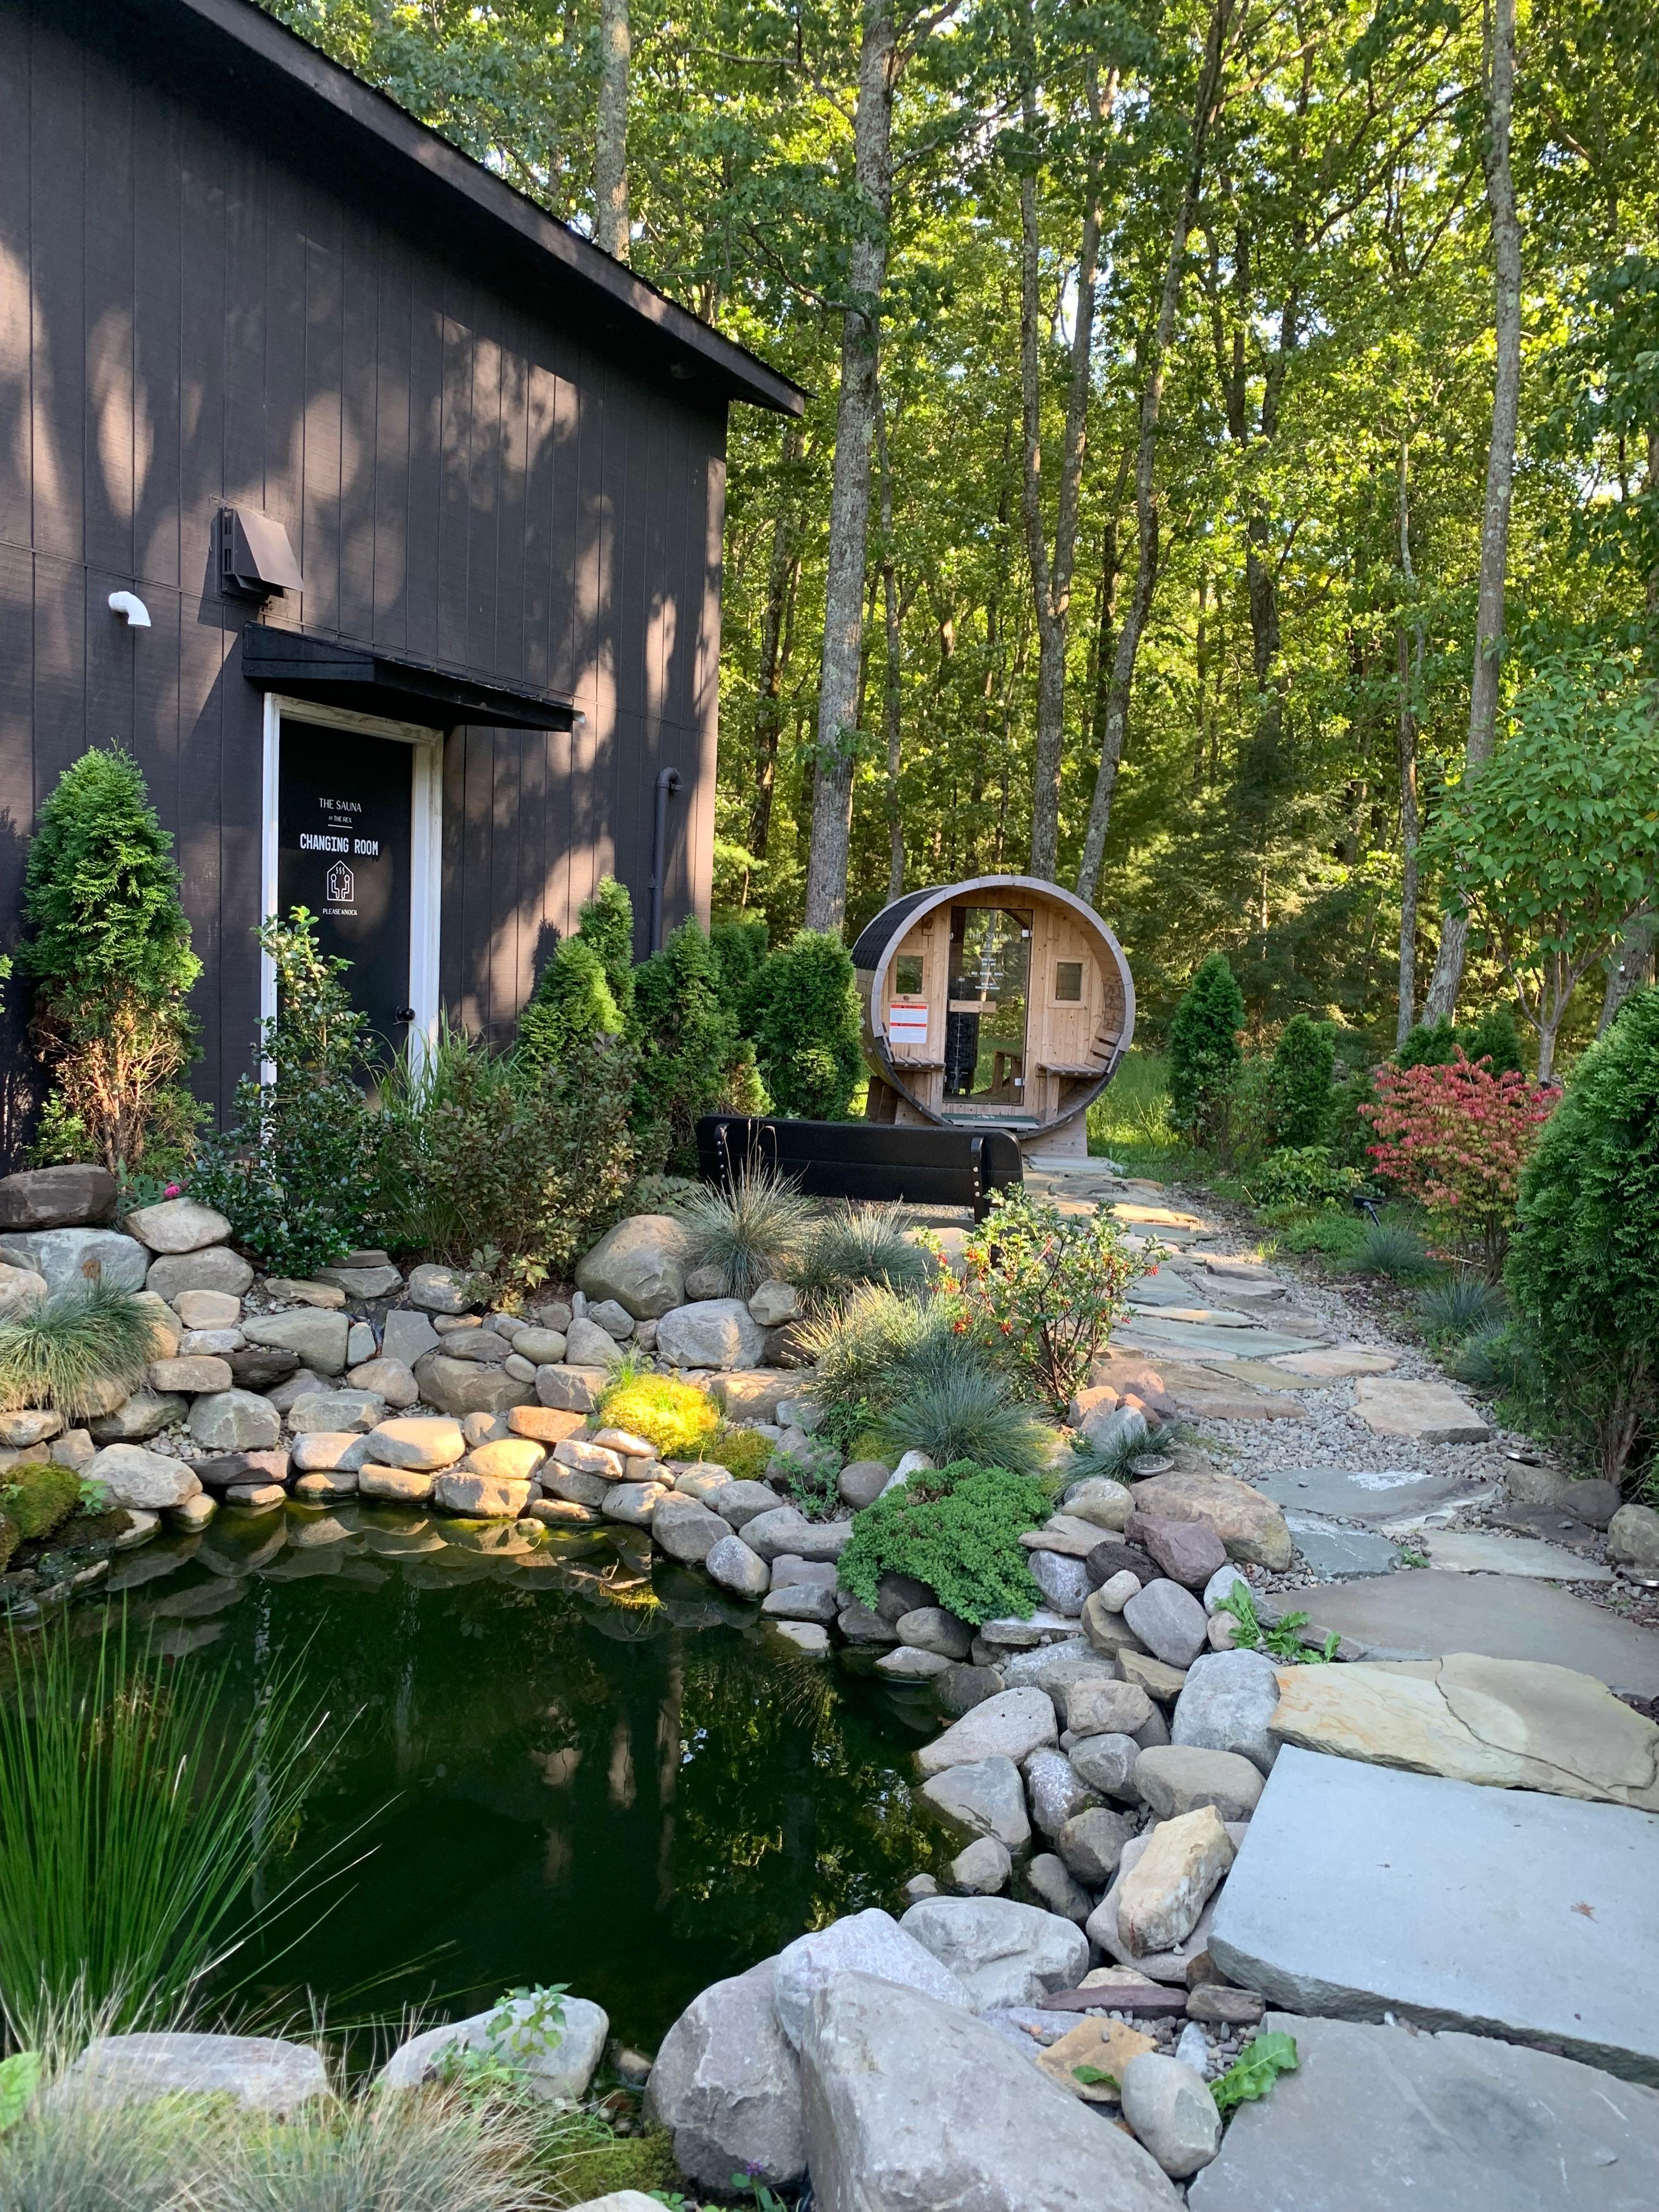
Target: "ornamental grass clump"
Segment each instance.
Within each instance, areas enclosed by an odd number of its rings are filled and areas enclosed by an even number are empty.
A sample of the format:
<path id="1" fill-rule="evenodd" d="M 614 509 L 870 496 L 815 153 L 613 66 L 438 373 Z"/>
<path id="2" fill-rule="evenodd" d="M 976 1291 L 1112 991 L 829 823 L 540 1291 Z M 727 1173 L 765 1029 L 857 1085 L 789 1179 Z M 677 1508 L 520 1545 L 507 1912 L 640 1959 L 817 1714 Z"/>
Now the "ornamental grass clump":
<path id="1" fill-rule="evenodd" d="M 768 1279 L 792 1279 L 807 1244 L 815 1217 L 812 1205 L 793 1184 L 765 1166 L 742 1167 L 726 1188 L 701 1183 L 689 1194 L 679 1211 L 692 1267 L 718 1269 L 723 1296 L 747 1298 Z"/>
<path id="2" fill-rule="evenodd" d="M 107 1622 L 89 1651 L 56 1626 L 28 1647 L 12 1643 L 0 1707 L 0 2015 L 15 2041 L 27 2044 L 77 2006 L 100 2015 L 110 2033 L 177 2022 L 254 1930 L 249 1883 L 257 1877 L 266 1889 L 266 1922 L 301 1900 L 304 1881 L 284 1878 L 283 1861 L 319 1771 L 322 1716 L 303 1717 L 298 1673 L 278 1667 L 249 1716 L 238 1721 L 222 1710 L 222 1678 L 206 1671 L 175 1669 Z"/>
<path id="3" fill-rule="evenodd" d="M 1494 1074 L 1488 1066 L 1470 1063 L 1460 1048 L 1450 1063 L 1410 1067 L 1384 1066 L 1376 1077 L 1375 1098 L 1358 1110 L 1373 1126 L 1376 1140 L 1367 1147 L 1381 1175 L 1422 1204 L 1436 1236 L 1478 1261 L 1490 1280 L 1500 1274 L 1516 1210 L 1522 1168 L 1556 1103 L 1553 1092 L 1513 1073 Z"/>
<path id="4" fill-rule="evenodd" d="M 1109 1212 L 1099 1206 L 1086 1218 L 1065 1218 L 1053 1200 L 1036 1200 L 1021 1189 L 994 1193 L 987 1220 L 977 1225 L 966 1243 L 959 1326 L 985 1346 L 992 1358 L 1060 1414 L 1087 1378 L 1093 1361 L 1125 1311 L 1129 1283 L 1155 1270 L 1162 1250 L 1152 1245 L 1132 1252 Z"/>
<path id="5" fill-rule="evenodd" d="M 953 1298 L 896 1291 L 881 1285 L 854 1291 L 841 1311 L 823 1313 L 799 1328 L 800 1351 L 817 1365 L 811 1395 L 823 1413 L 820 1433 L 843 1449 L 874 1426 L 907 1395 L 944 1376 L 968 1367 L 983 1370 L 988 1364 L 979 1346 L 967 1334 L 960 1306 Z"/>
<path id="6" fill-rule="evenodd" d="M 112 1391 L 124 1397 L 143 1382 L 149 1362 L 156 1356 L 156 1328 L 153 1317 L 137 1294 L 94 1280 L 84 1290 L 67 1289 L 49 1297 L 21 1317 L 0 1326 L 0 1412 L 25 1407 L 52 1407 L 67 1415 L 107 1412 Z"/>
<path id="7" fill-rule="evenodd" d="M 884 1450 L 896 1459 L 908 1450 L 922 1450 L 938 1465 L 969 1461 L 1004 1468 L 1021 1475 L 1038 1476 L 1049 1464 L 1054 1432 L 1013 1399 L 1002 1376 L 964 1363 L 917 1384 L 878 1421 L 876 1432 Z"/>
<path id="8" fill-rule="evenodd" d="M 1018 1537 L 1045 1521 L 1051 1506 L 1042 1484 L 1006 1469 L 964 1462 L 913 1475 L 860 1513 L 839 1563 L 840 1583 L 868 1607 L 875 1607 L 879 1577 L 888 1572 L 909 1575 L 933 1589 L 938 1603 L 977 1627 L 991 1618 L 1028 1617 L 1042 1601 Z"/>
<path id="9" fill-rule="evenodd" d="M 795 1279 L 814 1307 L 841 1304 L 856 1289 L 876 1283 L 895 1291 L 921 1291 L 931 1285 L 939 1269 L 935 1256 L 909 1233 L 902 1207 L 892 1202 L 848 1204 L 835 1208 L 810 1231 Z"/>

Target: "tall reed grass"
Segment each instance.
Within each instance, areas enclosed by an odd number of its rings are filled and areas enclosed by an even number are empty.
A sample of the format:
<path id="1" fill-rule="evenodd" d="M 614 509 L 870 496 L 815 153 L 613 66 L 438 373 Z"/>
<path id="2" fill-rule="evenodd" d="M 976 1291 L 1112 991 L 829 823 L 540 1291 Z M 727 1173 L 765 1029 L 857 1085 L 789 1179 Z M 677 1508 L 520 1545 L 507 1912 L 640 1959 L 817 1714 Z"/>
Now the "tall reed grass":
<path id="1" fill-rule="evenodd" d="M 95 1647 L 79 1650 L 59 1623 L 30 1645 L 12 1638 L 0 1697 L 0 2014 L 14 2039 L 25 2044 L 70 2005 L 85 2006 L 116 2030 L 173 2024 L 195 2009 L 249 1936 L 314 1893 L 315 1873 L 289 1870 L 300 1814 L 321 1770 L 325 1715 L 303 1710 L 298 1668 L 278 1665 L 245 1719 L 228 1713 L 221 1677 L 205 1669 L 171 1668 L 118 1622 L 106 1619 Z"/>

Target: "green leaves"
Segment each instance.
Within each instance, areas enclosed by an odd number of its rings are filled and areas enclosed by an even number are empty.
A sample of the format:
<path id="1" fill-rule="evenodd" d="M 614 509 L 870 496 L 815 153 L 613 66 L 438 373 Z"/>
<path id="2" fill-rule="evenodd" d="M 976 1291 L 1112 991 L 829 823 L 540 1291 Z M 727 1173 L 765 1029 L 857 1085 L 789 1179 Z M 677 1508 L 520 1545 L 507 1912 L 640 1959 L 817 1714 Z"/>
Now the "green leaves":
<path id="1" fill-rule="evenodd" d="M 0 2134 L 4 2132 L 23 2117 L 40 2085 L 43 2069 L 43 2057 L 36 2051 L 21 2051 L 0 2063 Z"/>
<path id="2" fill-rule="evenodd" d="M 1085 2087 L 1103 2087 L 1116 2092 L 1120 2087 L 1117 2079 L 1108 2071 L 1088 2064 L 1079 2064 L 1071 2069 L 1074 2078 Z"/>
<path id="3" fill-rule="evenodd" d="M 1280 2074 L 1297 2069 L 1298 2063 L 1295 2038 L 1281 2031 L 1259 2034 L 1219 2079 L 1211 2085 L 1217 2108 L 1224 2116 L 1243 2101 L 1255 2101 L 1268 2094 Z"/>
<path id="4" fill-rule="evenodd" d="M 1041 1483 L 1000 1470 L 964 1462 L 910 1478 L 859 1514 L 840 1562 L 841 1580 L 862 1602 L 873 1607 L 882 1572 L 909 1574 L 933 1588 L 941 1606 L 975 1625 L 1000 1616 L 1028 1617 L 1042 1599 L 1018 1536 L 1046 1518 L 1050 1503 Z"/>

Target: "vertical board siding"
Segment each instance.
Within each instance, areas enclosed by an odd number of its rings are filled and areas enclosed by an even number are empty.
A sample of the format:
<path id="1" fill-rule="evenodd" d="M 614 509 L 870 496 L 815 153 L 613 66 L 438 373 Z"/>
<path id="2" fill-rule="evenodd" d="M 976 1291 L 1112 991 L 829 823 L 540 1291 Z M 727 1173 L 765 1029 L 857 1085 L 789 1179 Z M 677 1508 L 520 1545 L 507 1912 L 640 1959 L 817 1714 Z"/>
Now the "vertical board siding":
<path id="1" fill-rule="evenodd" d="M 299 124 L 149 77 L 119 46 L 119 23 L 91 0 L 0 0 L 0 949 L 15 949 L 26 844 L 42 802 L 88 744 L 129 746 L 176 846 L 203 979 L 193 1000 L 203 1048 L 197 1088 L 222 1106 L 251 1061 L 258 1026 L 262 701 L 240 674 L 238 635 L 249 618 L 383 646 L 481 679 L 568 694 L 583 718 L 568 733 L 457 728 L 445 743 L 441 988 L 449 1018 L 498 1041 L 507 1037 L 552 945 L 608 870 L 633 890 L 643 950 L 656 769 L 678 766 L 686 786 L 671 817 L 667 919 L 708 907 L 725 408 L 645 380 L 582 337 L 553 291 L 490 273 L 483 240 L 419 221 Z M 225 501 L 262 507 L 289 529 L 305 588 L 259 611 L 218 599 L 212 529 Z M 106 606 L 121 587 L 144 597 L 153 628 L 131 631 Z M 0 1085 L 0 1155 L 17 1143 L 16 1076 Z M 15 989 L 0 1054 L 21 1069 Z"/>

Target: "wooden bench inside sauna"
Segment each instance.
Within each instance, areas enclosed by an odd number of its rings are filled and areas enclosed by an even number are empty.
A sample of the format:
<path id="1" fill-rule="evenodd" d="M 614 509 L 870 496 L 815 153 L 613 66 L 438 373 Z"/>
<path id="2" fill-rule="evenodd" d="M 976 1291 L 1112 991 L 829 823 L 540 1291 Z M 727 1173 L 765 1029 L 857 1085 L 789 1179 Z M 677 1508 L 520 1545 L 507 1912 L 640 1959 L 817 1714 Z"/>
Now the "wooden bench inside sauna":
<path id="1" fill-rule="evenodd" d="M 1012 1133 L 1027 1154 L 1085 1157 L 1087 1107 L 1103 1090 L 1131 1042 L 1134 1014 L 1133 984 L 1123 951 L 1100 917 L 1078 896 L 1043 880 L 998 875 L 909 893 L 884 908 L 861 933 L 852 952 L 863 1007 L 863 1042 L 871 1075 L 867 1115 L 872 1121 L 934 1127 L 996 1126 Z"/>

